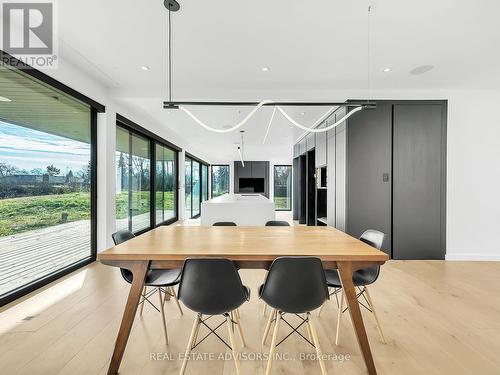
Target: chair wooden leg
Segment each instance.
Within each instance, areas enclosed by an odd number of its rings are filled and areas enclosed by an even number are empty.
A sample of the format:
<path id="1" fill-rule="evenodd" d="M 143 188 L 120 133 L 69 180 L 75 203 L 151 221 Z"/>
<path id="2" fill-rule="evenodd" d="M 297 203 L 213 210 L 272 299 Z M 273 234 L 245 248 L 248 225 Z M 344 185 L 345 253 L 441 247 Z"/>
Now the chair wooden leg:
<path id="1" fill-rule="evenodd" d="M 320 317 L 323 309 L 325 305 L 328 301 L 328 300 L 324 302 L 321 306 L 318 312 L 318 317 Z M 328 293 L 330 294 L 330 288 L 326 288 L 328 289 Z"/>
<path id="2" fill-rule="evenodd" d="M 322 357 L 323 357 L 318 337 L 315 326 L 310 313 L 308 313 L 308 319 L 307 324 L 312 335 L 312 339 L 315 347 L 318 359 L 319 364 L 321 369 L 322 375 L 327 375 L 327 371 L 326 366 Z"/>
<path id="3" fill-rule="evenodd" d="M 235 312 L 236 316 L 237 314 L 238 320 L 240 318 L 240 314 L 239 309 L 236 309 Z"/>
<path id="4" fill-rule="evenodd" d="M 275 317 L 276 313 L 276 309 L 272 309 L 269 317 L 267 322 L 263 337 L 261 342 L 263 346 L 264 346 L 272 323 L 272 321 Z"/>
<path id="5" fill-rule="evenodd" d="M 243 348 L 244 347 L 246 347 L 246 343 L 245 341 L 243 332 L 242 327 L 240 321 L 240 317 L 237 309 L 235 312 L 234 317 L 237 325 L 238 331 Z"/>
<path id="6" fill-rule="evenodd" d="M 313 339 L 311 330 L 309 324 L 306 324 L 306 325 L 308 336 L 309 341 L 313 342 Z M 307 316 L 306 317 L 307 319 Z"/>
<path id="7" fill-rule="evenodd" d="M 180 375 L 184 375 L 186 370 L 189 355 L 192 349 L 193 344 L 195 336 L 196 333 L 199 327 L 201 316 L 197 315 L 194 322 L 190 336 L 186 349 L 185 354 L 181 368 L 180 373 Z"/>
<path id="8" fill-rule="evenodd" d="M 320 317 L 324 306 L 326 302 L 322 304 L 318 312 L 318 317 Z"/>
<path id="9" fill-rule="evenodd" d="M 278 335 L 280 322 L 281 320 L 281 315 L 277 310 L 276 313 L 276 320 L 273 334 L 272 339 L 268 361 L 265 375 L 270 375 L 272 370 L 273 359 L 276 348 L 277 337 Z"/>
<path id="10" fill-rule="evenodd" d="M 340 328 L 341 322 L 341 318 L 343 313 L 344 305 L 344 294 L 343 290 L 340 291 L 341 295 L 340 306 L 338 311 L 337 320 L 336 338 L 335 343 L 337 345 L 339 345 Z"/>
<path id="11" fill-rule="evenodd" d="M 262 315 L 265 316 L 267 311 L 267 305 L 264 301 L 264 306 L 263 308 Z"/>
<path id="12" fill-rule="evenodd" d="M 380 322 L 377 315 L 375 307 L 373 303 L 367 287 L 365 285 L 364 290 L 369 304 L 372 311 L 372 314 L 374 318 L 377 327 L 381 340 L 385 345 L 386 343 L 385 336 L 384 336 Z"/>
<path id="13" fill-rule="evenodd" d="M 173 295 L 178 308 L 181 315 L 181 316 L 183 315 L 183 311 L 181 307 L 180 303 L 177 297 L 174 287 L 170 287 L 171 294 Z"/>
<path id="14" fill-rule="evenodd" d="M 167 346 L 168 344 L 168 335 L 167 331 L 166 320 L 164 311 L 163 300 L 161 290 L 161 288 L 157 288 L 158 293 L 159 297 L 160 305 L 160 312 L 162 319 L 164 333 L 165 337 L 165 342 Z"/>
<path id="15" fill-rule="evenodd" d="M 146 303 L 145 298 L 147 292 L 147 288 L 148 287 L 144 286 L 142 292 L 142 302 L 140 308 L 140 315 L 141 317 L 143 312 L 145 301 Z"/>
<path id="16" fill-rule="evenodd" d="M 198 324 L 195 334 L 192 346 L 194 346 L 196 343 L 198 335 L 200 330 L 201 324 Z M 203 319 L 203 315 L 199 313 L 200 321 Z"/>
<path id="17" fill-rule="evenodd" d="M 235 364 L 236 370 L 236 374 L 239 375 L 241 374 L 239 361 L 238 354 L 236 350 L 236 340 L 235 340 L 233 331 L 232 326 L 233 325 L 230 314 L 226 318 L 227 325 L 228 329 L 228 333 L 230 340 L 232 350 L 233 358 Z"/>

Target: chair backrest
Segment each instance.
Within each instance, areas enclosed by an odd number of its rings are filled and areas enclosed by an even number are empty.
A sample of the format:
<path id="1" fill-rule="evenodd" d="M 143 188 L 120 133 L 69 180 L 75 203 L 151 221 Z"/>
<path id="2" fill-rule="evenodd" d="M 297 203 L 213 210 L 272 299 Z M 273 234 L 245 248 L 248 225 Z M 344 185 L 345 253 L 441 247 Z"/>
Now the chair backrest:
<path id="1" fill-rule="evenodd" d="M 243 304 L 247 299 L 247 293 L 243 285 L 239 274 L 234 264 L 231 260 L 223 258 L 187 258 L 184 263 L 178 291 L 178 299 L 182 301 L 186 307 L 198 313 L 209 315 L 216 315 L 226 313 L 234 310 Z"/>
<path id="2" fill-rule="evenodd" d="M 118 232 L 112 234 L 112 238 L 115 244 L 116 245 L 120 244 L 129 240 L 135 237 L 135 236 L 131 231 L 124 229 L 123 230 L 119 230 Z"/>
<path id="3" fill-rule="evenodd" d="M 118 232 L 112 234 L 112 238 L 116 246 L 117 245 L 118 245 L 129 240 L 133 238 L 135 238 L 135 236 L 131 231 L 124 229 L 123 230 L 119 230 Z M 121 273 L 123 278 L 129 283 L 132 283 L 133 279 L 133 274 L 130 270 L 122 268 L 120 268 Z"/>
<path id="4" fill-rule="evenodd" d="M 362 233 L 359 239 L 367 244 L 380 250 L 382 247 L 385 236 L 386 235 L 382 232 L 376 230 L 370 229 Z"/>
<path id="5" fill-rule="evenodd" d="M 273 220 L 272 221 L 268 221 L 265 225 L 266 226 L 290 226 L 290 225 L 287 221 L 283 221 Z"/>
<path id="6" fill-rule="evenodd" d="M 329 297 L 324 270 L 320 259 L 316 257 L 280 257 L 273 261 L 266 277 L 261 293 L 261 298 L 270 306 L 284 312 L 291 313 L 304 313 L 314 310 L 322 305 Z"/>
<path id="7" fill-rule="evenodd" d="M 367 244 L 380 250 L 382 247 L 385 236 L 384 233 L 377 230 L 369 229 L 362 233 L 359 240 Z M 356 271 L 357 274 L 363 277 L 364 280 L 366 280 L 366 285 L 372 284 L 378 279 L 380 272 L 380 266 L 378 265 Z"/>
<path id="8" fill-rule="evenodd" d="M 237 226 L 237 224 L 233 222 L 216 222 L 212 225 L 215 226 Z"/>

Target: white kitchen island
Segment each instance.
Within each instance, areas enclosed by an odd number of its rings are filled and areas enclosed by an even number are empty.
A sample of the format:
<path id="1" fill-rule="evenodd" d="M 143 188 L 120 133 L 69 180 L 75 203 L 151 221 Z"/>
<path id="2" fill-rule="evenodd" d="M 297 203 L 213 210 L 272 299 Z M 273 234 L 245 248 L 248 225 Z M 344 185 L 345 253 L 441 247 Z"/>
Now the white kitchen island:
<path id="1" fill-rule="evenodd" d="M 202 202 L 201 209 L 201 226 L 211 226 L 216 222 L 226 221 L 234 222 L 239 226 L 264 226 L 269 220 L 275 220 L 275 205 L 273 201 L 259 194 L 224 194 L 224 195 Z"/>

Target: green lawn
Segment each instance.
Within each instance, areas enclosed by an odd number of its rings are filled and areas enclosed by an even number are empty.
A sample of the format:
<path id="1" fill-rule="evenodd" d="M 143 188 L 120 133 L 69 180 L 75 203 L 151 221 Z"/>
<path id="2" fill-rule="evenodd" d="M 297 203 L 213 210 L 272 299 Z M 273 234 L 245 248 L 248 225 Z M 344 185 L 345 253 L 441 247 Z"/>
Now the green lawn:
<path id="1" fill-rule="evenodd" d="M 68 193 L 68 194 L 27 197 L 4 199 L 0 200 L 0 237 L 6 236 L 60 224 L 63 212 L 68 214 L 67 222 L 90 219 L 90 198 L 89 193 Z"/>
<path id="2" fill-rule="evenodd" d="M 292 208 L 286 205 L 290 204 L 288 202 L 289 199 L 286 197 L 274 197 L 275 207 L 278 210 L 284 210 Z"/>
<path id="3" fill-rule="evenodd" d="M 0 237 L 2 237 L 37 229 L 53 226 L 62 223 L 62 214 L 67 213 L 67 222 L 90 219 L 90 194 L 84 192 L 80 193 L 72 193 L 57 195 L 50 195 L 4 199 L 0 200 Z M 132 196 L 132 206 L 134 210 L 134 215 L 150 212 L 150 196 L 149 192 L 135 192 Z M 125 192 L 116 194 L 116 215 L 117 219 L 123 219 L 127 217 L 128 211 L 128 194 Z M 166 192 L 164 198 L 163 206 L 165 210 L 174 211 L 174 192 Z M 162 193 L 157 191 L 157 208 L 161 210 L 162 204 Z"/>

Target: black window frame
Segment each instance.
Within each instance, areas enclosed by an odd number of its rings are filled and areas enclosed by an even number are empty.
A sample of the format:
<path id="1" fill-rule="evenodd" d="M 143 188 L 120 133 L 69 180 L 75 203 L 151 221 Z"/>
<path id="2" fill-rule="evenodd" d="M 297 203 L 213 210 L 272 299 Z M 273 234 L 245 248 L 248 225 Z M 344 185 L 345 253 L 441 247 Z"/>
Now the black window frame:
<path id="1" fill-rule="evenodd" d="M 164 139 L 125 117 L 117 113 L 116 116 L 116 126 L 135 134 L 148 140 L 150 149 L 150 223 L 149 227 L 134 232 L 135 235 L 139 235 L 147 232 L 160 226 L 171 224 L 178 221 L 179 215 L 179 154 L 182 149 L 174 144 Z M 156 143 L 175 152 L 175 161 L 176 165 L 175 172 L 175 177 L 176 185 L 174 191 L 175 211 L 175 216 L 172 218 L 160 223 L 156 223 L 156 196 L 155 192 L 156 180 Z"/>
<path id="2" fill-rule="evenodd" d="M 42 72 L 26 64 L 0 49 L 0 65 L 17 69 L 46 85 L 67 95 L 89 106 L 90 110 L 90 173 L 91 177 L 90 196 L 91 200 L 90 209 L 90 223 L 91 227 L 90 240 L 90 256 L 76 262 L 63 268 L 46 275 L 23 286 L 16 289 L 0 298 L 0 307 L 4 306 L 65 276 L 83 267 L 96 261 L 97 257 L 97 179 L 97 167 L 98 163 L 97 152 L 97 113 L 105 113 L 105 106 Z"/>
<path id="3" fill-rule="evenodd" d="M 214 164 L 210 165 L 210 179 L 211 183 L 210 190 L 210 198 L 213 198 L 213 185 L 214 187 L 213 180 L 213 167 L 227 167 L 228 169 L 228 188 L 227 193 L 230 193 L 230 189 L 231 173 L 230 165 L 228 164 Z"/>
<path id="4" fill-rule="evenodd" d="M 200 183 L 199 194 L 200 198 L 199 209 L 199 213 L 193 216 L 193 203 L 192 184 L 193 178 L 192 180 L 193 170 L 193 164 L 191 161 L 191 215 L 188 219 L 198 219 L 201 215 L 201 205 L 203 201 L 203 194 L 202 196 L 203 191 L 202 187 L 204 182 L 202 176 L 202 166 L 207 166 L 207 192 L 208 190 L 208 183 L 210 180 L 210 173 L 211 169 L 209 163 L 185 151 L 185 160 L 183 168 L 185 174 L 185 164 L 187 159 L 194 160 L 200 164 L 199 173 L 199 179 Z M 184 183 L 185 181 L 185 176 L 184 177 Z M 186 211 L 184 208 L 184 212 Z M 185 201 L 185 196 L 184 199 Z"/>
<path id="5" fill-rule="evenodd" d="M 276 182 L 275 175 L 276 167 L 286 167 L 290 168 L 290 179 L 291 183 L 290 190 L 290 209 L 279 209 L 275 208 L 275 211 L 284 211 L 284 212 L 288 211 L 292 211 L 293 207 L 293 165 L 289 164 L 275 164 L 277 165 L 273 165 L 273 201 L 275 204 L 276 192 Z"/>

